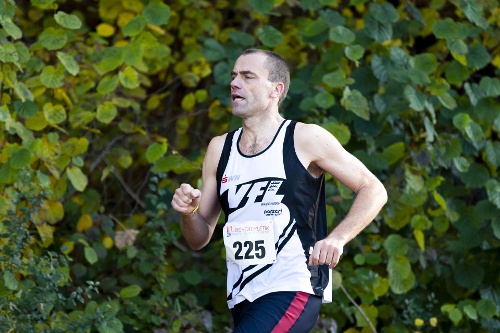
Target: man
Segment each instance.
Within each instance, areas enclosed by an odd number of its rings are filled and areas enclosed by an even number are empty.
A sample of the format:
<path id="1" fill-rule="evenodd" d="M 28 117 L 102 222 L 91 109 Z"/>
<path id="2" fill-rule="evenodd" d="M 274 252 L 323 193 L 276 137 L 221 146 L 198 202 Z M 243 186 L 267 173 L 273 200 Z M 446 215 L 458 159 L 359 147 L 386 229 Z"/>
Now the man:
<path id="1" fill-rule="evenodd" d="M 289 121 L 282 118 L 278 111 L 279 106 L 288 91 L 290 76 L 286 62 L 278 55 L 269 51 L 251 49 L 243 52 L 234 65 L 231 85 L 232 113 L 242 119 L 242 128 L 212 139 L 208 147 L 202 170 L 203 185 L 201 191 L 183 183 L 175 192 L 171 206 L 182 214 L 181 229 L 191 249 L 200 250 L 210 241 L 222 208 L 225 214 L 224 238 L 227 260 L 227 300 L 233 316 L 236 332 L 309 332 L 315 325 L 323 299 L 330 291 L 326 290 L 329 270 L 337 265 L 345 245 L 369 224 L 387 201 L 387 194 L 383 185 L 359 160 L 347 152 L 331 134 L 319 126 Z M 326 171 L 357 194 L 347 215 L 331 233 L 327 235 L 324 185 Z"/>

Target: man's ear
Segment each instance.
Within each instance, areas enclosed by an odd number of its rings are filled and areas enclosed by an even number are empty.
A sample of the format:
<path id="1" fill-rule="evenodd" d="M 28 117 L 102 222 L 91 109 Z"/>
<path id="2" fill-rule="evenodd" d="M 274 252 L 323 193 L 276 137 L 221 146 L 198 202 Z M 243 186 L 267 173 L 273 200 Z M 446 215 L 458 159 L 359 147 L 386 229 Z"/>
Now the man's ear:
<path id="1" fill-rule="evenodd" d="M 275 97 L 279 98 L 283 92 L 284 90 L 284 84 L 281 82 L 277 82 L 279 83 L 275 83 L 275 85 L 271 93 L 271 97 Z"/>

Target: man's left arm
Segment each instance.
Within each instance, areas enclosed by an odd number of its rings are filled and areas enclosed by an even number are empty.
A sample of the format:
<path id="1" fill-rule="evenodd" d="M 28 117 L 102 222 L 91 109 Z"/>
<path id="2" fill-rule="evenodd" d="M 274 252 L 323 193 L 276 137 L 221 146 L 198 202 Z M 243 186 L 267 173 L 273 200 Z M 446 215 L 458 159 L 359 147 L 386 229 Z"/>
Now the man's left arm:
<path id="1" fill-rule="evenodd" d="M 335 137 L 318 125 L 300 124 L 298 140 L 295 145 L 302 151 L 301 147 L 307 147 L 307 161 L 331 175 L 344 185 L 356 193 L 355 198 L 349 211 L 344 218 L 325 239 L 318 241 L 315 245 L 309 261 L 309 265 L 329 264 L 330 269 L 335 267 L 339 261 L 345 245 L 363 230 L 375 218 L 387 201 L 387 193 L 383 185 L 375 175 L 357 158 L 345 150 Z"/>

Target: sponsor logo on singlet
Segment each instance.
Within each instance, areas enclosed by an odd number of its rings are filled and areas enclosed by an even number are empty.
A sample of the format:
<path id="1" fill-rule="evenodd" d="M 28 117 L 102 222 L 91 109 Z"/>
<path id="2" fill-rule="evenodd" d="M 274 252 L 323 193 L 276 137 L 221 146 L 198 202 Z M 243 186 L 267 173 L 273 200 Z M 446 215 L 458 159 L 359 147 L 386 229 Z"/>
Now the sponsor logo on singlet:
<path id="1" fill-rule="evenodd" d="M 230 212 L 233 212 L 244 207 L 245 205 L 250 204 L 259 203 L 263 206 L 272 205 L 279 205 L 281 202 L 284 196 L 283 194 L 278 194 L 280 188 L 284 181 L 283 179 L 277 178 L 262 178 L 241 184 L 229 186 L 226 192 L 228 192 L 228 198 L 231 198 L 229 205 Z M 268 209 L 266 215 L 267 216 L 277 216 L 281 214 L 280 209 Z"/>
<path id="2" fill-rule="evenodd" d="M 241 175 L 233 175 L 228 177 L 227 175 L 223 175 L 225 176 L 223 177 L 221 182 L 224 183 L 225 183 L 233 181 L 239 180 L 240 176 Z"/>

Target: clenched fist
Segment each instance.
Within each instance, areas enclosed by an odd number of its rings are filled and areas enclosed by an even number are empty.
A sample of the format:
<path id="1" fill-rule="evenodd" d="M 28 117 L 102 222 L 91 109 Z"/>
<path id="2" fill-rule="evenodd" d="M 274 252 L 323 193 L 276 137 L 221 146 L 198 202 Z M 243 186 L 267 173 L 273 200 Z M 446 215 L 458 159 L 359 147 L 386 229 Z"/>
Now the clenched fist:
<path id="1" fill-rule="evenodd" d="M 201 196 L 200 190 L 194 189 L 191 185 L 187 184 L 182 184 L 175 192 L 171 204 L 173 209 L 181 213 L 181 214 L 188 215 L 194 212 L 194 210 L 198 207 Z"/>

